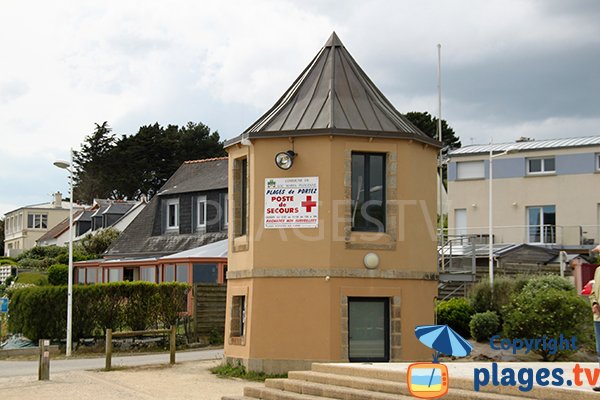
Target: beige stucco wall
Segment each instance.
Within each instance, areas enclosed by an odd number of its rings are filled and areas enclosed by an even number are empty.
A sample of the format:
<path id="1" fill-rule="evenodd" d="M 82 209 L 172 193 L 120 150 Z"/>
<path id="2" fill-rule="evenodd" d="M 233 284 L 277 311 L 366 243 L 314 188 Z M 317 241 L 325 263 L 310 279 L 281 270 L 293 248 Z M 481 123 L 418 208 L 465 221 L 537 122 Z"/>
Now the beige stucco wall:
<path id="1" fill-rule="evenodd" d="M 27 250 L 36 246 L 36 241 L 52 228 L 69 216 L 69 210 L 61 208 L 29 208 L 16 210 L 15 212 L 6 214 L 6 219 L 7 219 L 14 215 L 22 214 L 22 221 L 21 230 L 6 235 L 4 244 L 5 254 L 8 254 L 8 247 L 10 243 L 13 249 L 17 248 L 21 251 Z M 33 229 L 27 228 L 28 214 L 44 214 L 48 214 L 47 229 Z"/>
<path id="2" fill-rule="evenodd" d="M 322 136 L 314 137 L 284 138 L 253 140 L 252 146 L 233 145 L 229 149 L 229 181 L 234 182 L 234 159 L 248 156 L 249 180 L 249 235 L 234 238 L 234 189 L 229 192 L 230 237 L 227 311 L 231 312 L 232 296 L 247 295 L 246 333 L 242 343 L 229 341 L 231 329 L 229 315 L 226 322 L 225 354 L 228 359 L 240 359 L 251 368 L 272 371 L 307 366 L 301 361 L 345 361 L 348 355 L 344 353 L 344 329 L 343 303 L 350 296 L 386 297 L 395 300 L 393 309 L 396 315 L 392 322 L 392 359 L 429 359 L 430 351 L 424 346 L 418 345 L 414 335 L 415 325 L 433 323 L 433 299 L 437 295 L 436 254 L 436 148 L 415 141 Z M 350 232 L 350 163 L 352 151 L 386 152 L 387 217 L 385 233 Z M 319 176 L 319 227 L 312 229 L 263 229 L 265 178 Z M 287 171 L 277 168 L 274 162 L 275 153 L 291 149 L 297 153 L 293 167 Z M 380 255 L 380 266 L 371 272 L 364 267 L 363 259 L 369 251 Z"/>
<path id="3" fill-rule="evenodd" d="M 288 139 L 266 139 L 255 141 L 253 146 L 233 146 L 228 149 L 230 157 L 229 179 L 233 182 L 232 167 L 235 158 L 249 154 L 250 186 L 250 234 L 247 240 L 249 251 L 238 252 L 232 247 L 230 254 L 230 270 L 253 268 L 280 268 L 282 255 L 286 258 L 285 267 L 311 268 L 362 267 L 362 259 L 367 249 L 348 249 L 345 242 L 352 241 L 374 249 L 379 244 L 394 246 L 392 250 L 381 251 L 381 269 L 400 268 L 435 272 L 436 177 L 435 172 L 436 149 L 414 141 L 381 139 L 370 142 L 368 138 L 312 137 L 301 137 L 294 140 L 294 151 L 298 154 L 291 169 L 287 171 L 277 168 L 273 160 L 276 153 L 290 149 L 292 145 Z M 397 188 L 393 194 L 394 200 L 388 202 L 388 220 L 391 215 L 397 228 L 392 235 L 385 233 L 353 233 L 348 237 L 344 220 L 349 197 L 345 183 L 345 168 L 349 169 L 348 158 L 351 151 L 385 152 L 396 158 L 394 184 Z M 263 229 L 264 205 L 264 178 L 319 176 L 319 228 L 274 230 Z M 233 215 L 234 201 L 230 199 L 229 215 Z"/>
<path id="4" fill-rule="evenodd" d="M 557 243 L 564 245 L 580 245 L 580 226 L 586 238 L 594 238 L 597 244 L 600 237 L 598 225 L 600 225 L 600 173 L 585 174 L 528 176 L 513 178 L 493 178 L 493 221 L 494 235 L 497 243 L 516 243 L 527 242 L 527 207 L 533 206 L 556 205 Z M 449 205 L 449 226 L 451 235 L 456 227 L 455 209 L 466 209 L 467 217 L 468 233 L 480 233 L 487 234 L 489 209 L 489 179 L 478 179 L 476 180 L 450 181 L 448 185 Z M 513 158 L 552 156 L 557 154 L 556 150 L 531 153 L 520 153 L 515 156 L 509 155 L 501 157 L 503 160 Z M 454 161 L 465 161 L 487 159 L 480 157 L 458 157 Z M 567 154 L 590 153 L 589 149 L 572 149 Z"/>

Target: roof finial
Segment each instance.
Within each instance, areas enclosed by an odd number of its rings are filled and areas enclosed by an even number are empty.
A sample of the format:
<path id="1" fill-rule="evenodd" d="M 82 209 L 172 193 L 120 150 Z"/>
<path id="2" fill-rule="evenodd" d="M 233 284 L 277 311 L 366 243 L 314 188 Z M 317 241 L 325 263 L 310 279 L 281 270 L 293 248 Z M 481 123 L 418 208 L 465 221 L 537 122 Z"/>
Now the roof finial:
<path id="1" fill-rule="evenodd" d="M 335 32 L 336 31 L 333 31 L 330 37 L 327 41 L 325 45 L 325 47 L 343 47 L 343 45 L 341 41 Z"/>

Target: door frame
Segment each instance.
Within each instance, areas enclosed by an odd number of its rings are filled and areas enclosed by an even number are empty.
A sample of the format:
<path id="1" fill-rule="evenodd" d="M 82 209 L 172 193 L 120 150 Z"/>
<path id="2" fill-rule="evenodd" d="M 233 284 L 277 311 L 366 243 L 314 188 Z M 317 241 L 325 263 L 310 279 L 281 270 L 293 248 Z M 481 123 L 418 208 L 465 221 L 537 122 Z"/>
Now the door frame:
<path id="1" fill-rule="evenodd" d="M 388 297 L 367 297 L 353 296 L 348 298 L 348 325 L 347 329 L 348 341 L 348 360 L 351 362 L 390 362 L 391 347 L 390 338 L 391 324 L 390 307 L 391 299 Z M 384 306 L 384 357 L 350 357 L 351 352 L 350 325 L 351 320 L 350 315 L 350 303 L 354 301 L 359 302 L 383 302 Z"/>

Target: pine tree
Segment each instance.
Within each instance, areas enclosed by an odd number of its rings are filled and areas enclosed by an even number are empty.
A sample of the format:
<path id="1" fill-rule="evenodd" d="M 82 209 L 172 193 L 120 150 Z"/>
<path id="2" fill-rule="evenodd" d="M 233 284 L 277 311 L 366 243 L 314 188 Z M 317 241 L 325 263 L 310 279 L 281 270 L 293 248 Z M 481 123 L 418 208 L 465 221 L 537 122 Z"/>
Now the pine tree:
<path id="1" fill-rule="evenodd" d="M 78 200 L 90 204 L 94 198 L 106 198 L 110 196 L 111 192 L 111 169 L 109 163 L 109 155 L 115 146 L 115 140 L 107 121 L 101 124 L 95 123 L 95 131 L 90 135 L 86 137 L 80 152 L 74 152 L 74 200 Z"/>

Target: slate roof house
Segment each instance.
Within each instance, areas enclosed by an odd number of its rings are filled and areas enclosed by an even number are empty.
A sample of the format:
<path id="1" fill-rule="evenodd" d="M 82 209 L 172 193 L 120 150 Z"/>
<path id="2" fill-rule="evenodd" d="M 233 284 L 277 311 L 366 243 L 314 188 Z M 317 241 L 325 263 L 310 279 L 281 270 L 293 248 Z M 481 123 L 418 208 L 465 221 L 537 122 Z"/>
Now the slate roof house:
<path id="1" fill-rule="evenodd" d="M 76 271 L 76 282 L 83 284 L 129 280 L 141 280 L 158 283 L 172 281 L 195 283 L 205 282 L 216 283 L 224 283 L 227 260 L 227 254 L 222 254 L 221 246 L 204 246 L 227 239 L 227 157 L 202 160 L 187 161 L 179 168 L 104 254 L 105 259 L 75 263 Z M 206 248 L 215 250 L 207 252 Z"/>
<path id="2" fill-rule="evenodd" d="M 107 259 L 130 257 L 142 257 L 163 256 L 190 249 L 227 238 L 226 226 L 227 178 L 227 157 L 203 160 L 186 161 L 163 186 L 147 206 L 105 253 Z"/>
<path id="3" fill-rule="evenodd" d="M 73 217 L 73 223 L 74 229 L 73 240 L 76 242 L 82 239 L 84 235 L 90 233 L 94 234 L 105 228 L 113 227 L 120 232 L 124 230 L 127 226 L 148 203 L 144 198 L 139 201 L 114 200 L 102 199 L 95 199 L 92 206 L 84 210 L 75 210 Z M 69 217 L 67 217 L 47 232 L 35 242 L 37 246 L 61 245 L 66 245 L 69 240 Z"/>

